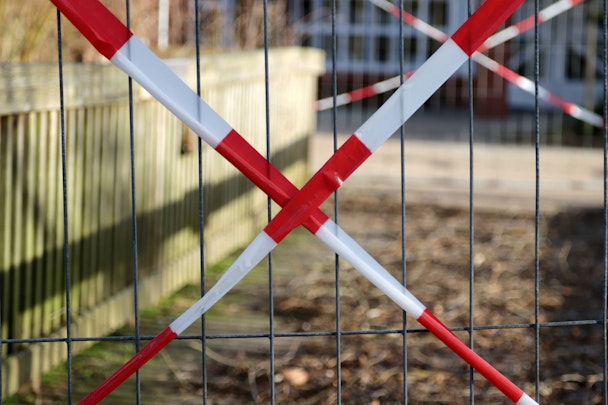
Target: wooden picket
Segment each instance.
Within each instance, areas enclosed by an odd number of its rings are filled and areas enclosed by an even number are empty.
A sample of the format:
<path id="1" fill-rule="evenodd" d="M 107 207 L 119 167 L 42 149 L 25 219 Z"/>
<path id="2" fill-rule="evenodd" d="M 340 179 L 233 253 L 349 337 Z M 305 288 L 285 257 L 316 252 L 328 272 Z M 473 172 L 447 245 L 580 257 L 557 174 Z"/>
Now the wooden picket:
<path id="1" fill-rule="evenodd" d="M 97 336 L 105 334 L 133 318 L 134 259 L 131 206 L 130 120 L 126 77 L 111 65 L 64 65 L 67 210 L 68 219 L 69 287 L 64 270 L 64 246 L 61 136 L 57 65 L 1 65 L 0 72 L 0 267 L 2 339 L 26 339 L 23 343 L 2 345 L 3 395 L 12 393 L 22 384 L 37 377 L 65 356 L 65 343 L 51 344 L 32 343 L 26 340 L 66 336 L 66 287 L 69 292 L 73 336 Z M 197 141 L 187 128 L 137 85 L 133 87 L 133 137 L 135 165 L 140 307 L 152 304 L 199 275 L 198 166 Z M 272 161 L 298 185 L 307 178 L 307 140 L 315 126 L 313 104 L 316 93 L 316 77 L 323 72 L 324 60 L 319 50 L 287 48 L 270 50 L 270 121 Z M 206 215 L 205 252 L 206 262 L 214 262 L 246 243 L 266 223 L 266 197 L 209 148 L 203 146 L 204 203 Z M 241 54 L 215 55 L 203 58 L 201 82 L 203 98 L 263 153 L 266 136 L 264 68 L 262 51 Z M 194 60 L 184 59 L 167 62 L 194 88 L 196 78 Z"/>

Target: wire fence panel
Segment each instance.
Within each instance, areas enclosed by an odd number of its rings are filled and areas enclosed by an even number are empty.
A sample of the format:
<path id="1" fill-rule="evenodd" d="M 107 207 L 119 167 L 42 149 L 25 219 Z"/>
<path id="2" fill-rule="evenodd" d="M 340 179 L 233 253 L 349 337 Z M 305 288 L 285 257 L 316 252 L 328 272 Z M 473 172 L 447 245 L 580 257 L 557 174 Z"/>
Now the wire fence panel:
<path id="1" fill-rule="evenodd" d="M 6 79 L 2 116 L 3 230 L 2 278 L 3 292 L 3 353 L 10 356 L 6 359 L 5 392 L 12 391 L 65 356 L 65 345 L 33 347 L 39 341 L 61 339 L 66 320 L 66 291 L 63 270 L 65 259 L 64 230 L 57 218 L 63 217 L 62 164 L 66 164 L 66 201 L 69 220 L 67 229 L 70 278 L 70 316 L 79 320 L 72 325 L 73 332 L 80 337 L 104 335 L 124 324 L 132 315 L 123 309 L 134 307 L 131 295 L 133 280 L 132 216 L 130 205 L 130 140 L 125 135 L 133 132 L 142 157 L 134 161 L 134 172 L 139 180 L 135 198 L 137 216 L 140 305 L 146 307 L 188 282 L 196 281 L 199 274 L 198 200 L 199 186 L 195 136 L 147 94 L 137 88 L 131 103 L 126 97 L 126 78 L 114 69 L 104 66 L 61 64 L 64 77 L 63 116 L 59 109 L 56 75 L 58 69 L 47 66 L 6 65 L 3 69 Z M 208 260 L 214 262 L 247 241 L 252 231 L 264 223 L 266 199 L 236 175 L 231 167 L 205 150 L 205 201 L 208 235 Z M 320 69 L 320 53 L 285 49 L 271 52 L 282 68 L 274 70 L 273 87 L 289 84 L 296 93 L 274 99 L 279 106 L 272 113 L 278 120 L 273 155 L 279 167 L 295 179 L 304 180 L 307 171 L 303 151 L 314 122 L 312 112 L 294 117 L 295 100 L 309 106 L 313 101 L 315 72 Z M 244 105 L 252 105 L 264 84 L 261 54 L 252 53 L 240 59 L 231 57 L 222 62 L 224 78 L 205 90 L 205 95 L 240 127 L 247 129 L 257 144 L 264 145 L 265 131 L 252 108 L 248 114 L 230 99 L 236 93 Z M 66 160 L 61 159 L 60 128 L 61 116 L 65 124 Z M 183 61 L 173 61 L 174 67 L 188 77 L 188 70 Z M 129 109 L 137 118 L 130 132 Z M 223 58 L 214 55 L 208 62 L 211 66 Z M 243 63 L 250 65 L 246 72 L 238 66 Z M 206 78 L 218 74 L 209 69 Z M 222 232 L 228 225 L 234 232 Z"/>
<path id="2" fill-rule="evenodd" d="M 283 4 L 221 1 L 213 5 L 194 2 L 185 9 L 195 21 L 184 37 L 195 41 L 197 59 L 169 63 L 219 114 L 217 119 L 203 104 L 176 106 L 171 110 L 204 139 L 226 131 L 209 147 L 115 67 L 106 66 L 77 77 L 84 83 L 71 85 L 73 66 L 62 61 L 62 31 L 67 21 L 59 16 L 58 65 L 31 76 L 42 96 L 8 95 L 0 112 L 0 222 L 2 398 L 10 403 L 97 401 L 107 397 L 108 403 L 536 403 L 607 404 L 608 204 L 607 194 L 608 30 L 606 1 L 526 1 L 504 25 L 523 31 L 488 54 L 494 62 L 477 53 L 454 74 L 406 124 L 393 133 L 394 114 L 365 124 L 387 97 L 387 79 L 397 87 L 436 51 L 447 52 L 426 34 L 452 33 L 481 5 L 478 1 L 403 1 L 382 7 L 367 0 L 338 1 L 294 0 Z M 260 45 L 264 50 L 239 62 L 257 73 L 252 85 L 228 73 L 229 58 L 201 55 L 201 46 L 210 41 Z M 141 83 L 140 73 L 153 78 L 165 68 L 134 38 L 111 60 L 124 70 L 143 61 L 140 71 L 126 71 Z M 342 147 L 353 154 L 326 168 L 313 193 L 298 193 L 298 187 Z M 282 30 L 297 43 L 325 49 L 326 61 L 317 53 L 272 49 L 273 36 Z M 148 91 L 158 99 L 187 98 L 172 77 L 162 76 Z M 378 149 L 342 188 L 332 173 L 347 177 L 356 152 L 365 159 Z M 312 204 L 303 215 L 301 206 L 324 193 L 332 196 L 321 207 L 330 220 Z M 314 100 L 312 88 L 324 62 L 327 70 L 318 87 L 325 111 Z M 287 225 L 299 215 L 319 240 Z M 229 255 L 271 222 L 240 257 Z M 111 385 L 99 384 L 126 363 L 127 371 Z M 384 146 L 370 135 L 391 127 Z M 233 266 L 242 273 L 227 280 L 219 276 Z M 41 374 L 67 359 L 67 364 L 40 381 Z M 126 1 L 126 27 L 137 18 Z M 158 300 L 186 284 L 179 294 L 159 305 Z M 3 70 L 8 83 L 19 75 L 8 66 Z M 10 398 L 29 379 L 34 388 Z M 218 284 L 232 289 L 226 296 L 214 294 Z M 236 283 L 258 259 L 262 261 L 242 282 Z M 232 169 L 228 161 L 250 178 L 261 191 Z M 436 70 L 425 83 L 449 76 Z M 217 39 L 201 37 L 214 26 Z M 347 136 L 355 132 L 367 151 Z M 492 365 L 515 383 L 509 386 Z M 451 49 L 452 63 L 464 56 Z M 81 100 L 100 96 L 91 106 Z M 310 137 L 316 113 L 317 133 Z"/>

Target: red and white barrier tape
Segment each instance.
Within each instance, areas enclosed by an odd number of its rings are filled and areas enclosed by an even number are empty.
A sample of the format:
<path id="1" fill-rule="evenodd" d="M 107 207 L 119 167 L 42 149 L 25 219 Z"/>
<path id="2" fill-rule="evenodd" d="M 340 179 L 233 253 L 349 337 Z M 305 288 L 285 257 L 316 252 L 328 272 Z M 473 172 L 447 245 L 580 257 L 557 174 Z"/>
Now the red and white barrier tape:
<path id="1" fill-rule="evenodd" d="M 538 86 L 538 97 L 559 108 L 568 115 L 597 127 L 603 128 L 604 122 L 601 116 L 575 104 L 562 99 L 541 86 Z M 533 95 L 536 95 L 534 82 L 520 75 L 478 51 L 471 56 L 474 61 L 507 80 L 523 90 Z M 402 10 L 403 21 L 424 34 L 442 43 L 446 41 L 447 35 L 429 24 Z M 556 3 L 539 13 L 539 20 L 544 22 L 564 11 L 581 2 L 569 0 Z M 370 0 L 370 1 L 399 19 L 400 13 L 399 8 L 387 0 Z M 511 32 L 491 41 L 485 41 L 482 48 L 487 49 L 491 46 L 495 46 L 509 39 Z M 530 27 L 530 18 L 526 18 L 522 25 L 510 31 L 517 30 L 517 35 Z M 533 27 L 534 21 L 534 15 L 531 22 Z"/>
<path id="2" fill-rule="evenodd" d="M 258 246 L 250 252 L 245 251 L 234 263 L 237 273 L 244 267 L 251 267 L 264 257 L 324 201 L 383 143 L 464 63 L 498 26 L 508 18 L 523 1 L 488 0 L 479 8 L 459 30 L 440 47 L 422 67 L 393 94 L 389 100 L 344 143 L 328 161 L 311 179 L 283 208 L 254 240 L 253 244 Z M 509 399 L 518 404 L 536 403 L 521 390 L 458 339 L 425 308 L 417 317 L 416 312 L 408 311 L 416 319 L 506 395 Z M 267 248 L 262 255 L 258 249 Z"/>
<path id="3" fill-rule="evenodd" d="M 574 103 L 567 101 L 552 93 L 545 88 L 539 85 L 538 88 L 538 97 L 543 100 L 559 108 L 564 112 L 574 118 L 599 128 L 603 128 L 604 122 L 603 117 L 589 110 Z M 485 55 L 477 52 L 472 58 L 475 62 L 496 73 L 508 81 L 514 84 L 521 89 L 533 95 L 536 94 L 534 81 L 522 76 L 502 65 Z"/>
<path id="4" fill-rule="evenodd" d="M 603 128 L 604 122 L 601 116 L 572 102 L 567 101 L 552 93 L 543 87 L 539 86 L 539 98 L 559 108 L 568 115 L 597 127 Z M 535 95 L 535 89 L 534 82 L 520 75 L 501 64 L 478 52 L 472 56 L 473 60 L 530 94 Z M 400 85 L 400 77 L 397 76 L 372 85 L 336 96 L 336 106 L 341 106 L 395 89 Z M 488 50 L 513 38 L 534 26 L 535 17 L 532 16 L 499 32 L 485 41 L 479 50 Z M 445 41 L 448 37 L 445 33 L 403 10 L 403 20 L 421 32 L 441 42 Z M 539 22 L 545 22 L 585 0 L 561 0 L 547 7 L 539 12 Z M 395 16 L 399 17 L 399 8 L 387 0 L 370 0 L 376 5 Z M 334 101 L 332 96 L 316 101 L 315 106 L 317 111 L 327 110 L 333 106 Z M 406 78 L 412 75 L 413 71 L 404 74 Z"/>
<path id="5" fill-rule="evenodd" d="M 502 30 L 489 38 L 484 43 L 478 50 L 479 52 L 483 52 L 505 42 L 518 36 L 534 27 L 536 18 L 534 14 L 521 21 L 513 25 Z M 585 1 L 586 0 L 560 0 L 539 11 L 538 16 L 538 24 L 544 23 L 577 5 Z"/>
<path id="6" fill-rule="evenodd" d="M 401 85 L 400 76 L 396 76 L 368 86 L 337 95 L 336 98 L 335 105 L 338 106 L 346 105 L 360 100 L 384 93 L 397 88 Z M 314 107 L 316 111 L 324 111 L 334 107 L 334 98 L 330 96 L 316 101 Z M 402 75 L 405 81 L 416 71 L 413 70 Z"/>
<path id="7" fill-rule="evenodd" d="M 163 64 L 114 17 L 98 1 L 80 2 L 73 0 L 52 0 L 103 54 L 128 73 L 220 152 L 277 201 L 283 205 L 298 190 L 273 167 L 268 175 L 268 162 L 248 144 Z M 412 295 L 361 248 L 315 207 L 308 207 L 304 218 L 300 218 L 309 229 L 317 229 L 315 234 L 342 255 L 401 306 L 431 330 L 465 359 L 487 374 L 498 373 L 492 378 L 502 385 L 509 398 L 521 397 L 520 403 L 525 404 L 528 397 L 461 342 L 443 325 Z M 220 298 L 278 242 L 261 234 L 242 255 L 243 259 L 234 264 L 216 285 L 201 300 L 146 346 L 130 361 L 83 401 L 83 403 L 97 403 L 180 333 Z M 458 45 L 462 50 L 471 49 L 472 44 L 462 33 Z M 507 8 L 512 12 L 521 2 Z M 486 8 L 492 12 L 496 7 Z M 445 55 L 451 55 L 455 49 Z M 373 147 L 374 142 L 367 142 Z"/>
<path id="8" fill-rule="evenodd" d="M 401 84 L 400 76 L 396 76 L 372 85 L 341 94 L 336 97 L 336 106 L 341 106 L 395 89 Z M 488 50 L 512 39 L 534 27 L 536 17 L 532 15 L 523 20 L 500 31 L 493 35 L 484 42 L 478 51 L 481 52 Z M 538 18 L 539 24 L 548 21 L 553 18 L 579 4 L 586 0 L 561 0 L 539 11 Z M 404 12 L 403 17 L 405 22 L 420 29 L 424 33 L 432 37 L 443 38 L 439 41 L 443 42 L 448 36 L 439 30 L 408 13 Z M 370 0 L 378 7 L 398 17 L 399 17 L 399 8 L 393 4 L 387 1 L 378 1 Z M 318 100 L 315 104 L 316 111 L 323 111 L 333 107 L 333 97 L 328 97 Z M 404 78 L 408 78 L 413 74 L 414 70 L 404 74 Z"/>
<path id="9" fill-rule="evenodd" d="M 420 32 L 428 36 L 443 43 L 449 36 L 442 31 L 409 13 L 404 10 L 400 13 L 399 7 L 387 0 L 369 0 L 375 5 L 398 18 L 402 15 L 403 21 Z M 525 19 L 504 29 L 489 37 L 477 50 L 477 52 L 484 52 L 520 35 L 534 27 L 536 18 L 534 14 Z M 560 0 L 539 11 L 538 16 L 538 24 L 546 22 L 586 0 Z"/>

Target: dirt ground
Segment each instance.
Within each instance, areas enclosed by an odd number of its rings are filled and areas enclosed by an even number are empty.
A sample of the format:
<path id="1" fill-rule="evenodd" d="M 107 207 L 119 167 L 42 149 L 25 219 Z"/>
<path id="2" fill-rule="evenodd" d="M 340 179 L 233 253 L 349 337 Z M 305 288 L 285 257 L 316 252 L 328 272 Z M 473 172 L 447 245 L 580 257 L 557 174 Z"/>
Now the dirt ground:
<path id="1" fill-rule="evenodd" d="M 533 323 L 535 314 L 534 291 L 534 220 L 531 214 L 500 212 L 478 212 L 475 217 L 473 322 L 477 326 Z M 540 322 L 601 319 L 602 243 L 602 212 L 598 211 L 562 212 L 542 217 L 540 230 Z M 469 321 L 469 215 L 466 210 L 415 205 L 407 207 L 406 267 L 408 288 L 450 327 L 467 326 Z M 542 328 L 540 334 L 540 391 L 543 403 L 586 404 L 599 403 L 601 383 L 601 325 Z M 402 403 L 404 393 L 403 338 L 400 333 L 343 336 L 341 340 L 342 403 Z M 298 276 L 285 279 L 286 284 L 277 281 L 275 292 L 275 312 L 291 331 L 326 331 L 335 329 L 334 261 L 329 258 L 323 264 L 312 261 L 311 243 L 297 243 L 298 250 L 276 252 L 277 266 L 281 266 L 281 255 L 296 268 Z M 407 334 L 407 394 L 409 403 L 469 403 L 469 368 L 427 332 Z M 278 356 L 276 396 L 278 403 L 332 403 L 336 401 L 335 337 L 329 336 L 298 341 L 296 346 Z M 351 199 L 346 194 L 341 201 L 340 224 L 394 274 L 401 273 L 401 207 L 395 196 L 375 194 Z M 340 263 L 340 326 L 343 331 L 366 331 L 402 329 L 403 315 L 391 302 L 346 264 Z M 534 361 L 535 333 L 530 327 L 509 329 L 475 331 L 474 346 L 478 352 L 528 392 L 534 394 L 535 368 Z M 242 394 L 234 400 L 268 402 L 268 372 L 262 355 L 257 366 L 234 367 L 227 363 L 216 362 L 211 370 L 221 376 L 232 374 L 248 384 L 226 387 L 226 395 Z M 510 403 L 476 374 L 474 378 L 475 398 L 481 403 Z M 408 319 L 407 329 L 419 330 L 420 325 Z M 459 336 L 467 342 L 467 332 L 459 332 Z M 222 391 L 222 386 L 210 382 L 211 386 Z"/>
<path id="2" fill-rule="evenodd" d="M 212 336 L 207 340 L 205 385 L 203 381 L 201 340 L 185 339 L 174 342 L 141 371 L 142 404 L 170 403 L 199 404 L 204 394 L 211 404 L 270 403 L 270 378 L 274 378 L 274 396 L 277 404 L 333 404 L 340 399 L 343 404 L 394 404 L 407 402 L 411 404 L 468 404 L 471 391 L 469 367 L 446 348 L 341 259 L 336 273 L 334 255 L 303 230 L 297 230 L 273 253 L 273 300 L 268 299 L 268 264 L 260 266 L 208 313 L 205 332 Z M 583 209 L 542 214 L 540 223 L 539 288 L 539 321 L 555 325 L 541 328 L 538 343 L 529 324 L 535 321 L 535 218 L 530 212 L 476 210 L 474 217 L 473 283 L 470 279 L 469 210 L 415 203 L 407 206 L 405 268 L 408 288 L 449 327 L 469 326 L 469 308 L 472 303 L 472 320 L 475 326 L 516 325 L 508 328 L 481 328 L 473 333 L 473 345 L 476 351 L 534 398 L 535 390 L 535 344 L 539 343 L 539 390 L 542 404 L 601 404 L 602 374 L 602 325 L 595 320 L 601 319 L 603 279 L 603 211 Z M 339 195 L 339 224 L 389 270 L 400 279 L 403 265 L 401 210 L 398 192 L 376 192 Z M 74 399 L 79 399 L 120 365 L 132 351 L 132 343 L 105 342 L 105 349 L 92 349 L 74 359 Z M 160 308 L 147 312 L 142 321 L 143 334 L 155 335 L 199 296 L 199 285 L 187 288 Z M 24 403 L 65 403 L 65 383 L 50 380 L 37 395 L 22 396 Z M 511 403 L 475 372 L 472 385 L 476 403 L 487 404 Z M 135 392 L 133 382 L 126 382 L 107 403 L 133 403 Z M 340 370 L 336 359 L 336 274 L 339 278 Z M 272 303 L 274 315 L 274 366 L 269 361 L 268 314 Z M 185 335 L 201 334 L 201 323 L 187 330 Z M 470 341 L 468 331 L 455 331 L 464 342 Z M 301 332 L 297 337 L 282 337 L 282 333 Z M 227 336 L 253 332 L 257 337 Z M 327 203 L 324 211 L 333 212 L 332 204 Z M 565 325 L 556 322 L 588 321 Z M 121 333 L 133 333 L 127 327 Z"/>

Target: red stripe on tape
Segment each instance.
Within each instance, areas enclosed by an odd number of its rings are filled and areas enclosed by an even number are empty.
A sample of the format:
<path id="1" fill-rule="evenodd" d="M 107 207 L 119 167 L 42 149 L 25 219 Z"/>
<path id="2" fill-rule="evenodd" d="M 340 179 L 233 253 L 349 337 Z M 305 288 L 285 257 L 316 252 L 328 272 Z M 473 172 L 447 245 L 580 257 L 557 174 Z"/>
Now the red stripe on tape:
<path id="1" fill-rule="evenodd" d="M 96 404 L 107 396 L 137 370 L 140 368 L 172 341 L 178 335 L 169 327 L 167 327 L 137 353 L 126 363 L 113 374 L 102 384 L 78 403 L 82 405 Z"/>
<path id="2" fill-rule="evenodd" d="M 415 16 L 405 11 L 400 11 L 400 8 L 392 4 L 391 3 L 390 13 L 396 17 L 398 18 L 402 17 L 404 22 L 408 24 L 413 26 L 414 25 L 419 21 Z"/>
<path id="3" fill-rule="evenodd" d="M 522 77 L 513 71 L 507 68 L 503 65 L 496 63 L 494 69 L 490 69 L 507 80 L 515 84 L 520 87 L 524 86 L 523 85 L 522 81 Z"/>
<path id="4" fill-rule="evenodd" d="M 461 49 L 470 56 L 485 42 L 488 37 L 502 25 L 505 21 L 525 0 L 513 0 L 509 1 L 501 0 L 486 0 L 477 10 L 452 37 Z"/>
<path id="5" fill-rule="evenodd" d="M 280 206 L 285 206 L 298 190 L 289 180 L 239 134 L 233 129 L 215 149 Z M 322 211 L 317 210 L 302 224 L 314 234 L 325 223 L 328 218 Z"/>
<path id="6" fill-rule="evenodd" d="M 115 17 L 103 4 L 96 0 L 51 0 L 55 5 L 89 41 L 99 52 L 110 60 L 114 55 L 129 39 L 133 35 L 122 22 Z"/>
<path id="7" fill-rule="evenodd" d="M 549 95 L 545 98 L 551 103 L 557 106 L 563 110 L 565 112 L 570 115 L 574 114 L 577 108 L 577 106 L 573 103 L 564 100 L 557 96 L 553 94 L 547 94 Z"/>
<path id="8" fill-rule="evenodd" d="M 466 345 L 451 331 L 428 310 L 425 310 L 417 320 L 421 324 L 438 338 L 495 386 L 511 400 L 515 403 L 524 395 L 524 392 L 493 367 Z"/>
<path id="9" fill-rule="evenodd" d="M 373 85 L 371 85 L 358 89 L 354 90 L 348 93 L 350 100 L 349 102 L 352 102 L 367 98 L 377 94 L 377 92 Z"/>
<path id="10" fill-rule="evenodd" d="M 536 22 L 536 18 L 535 16 L 531 16 L 515 24 L 515 26 L 520 33 L 527 31 L 532 28 L 533 28 Z M 539 24 L 541 23 L 541 19 L 539 15 Z"/>
<path id="11" fill-rule="evenodd" d="M 354 134 L 345 142 L 327 162 L 289 202 L 269 224 L 264 230 L 274 241 L 278 243 L 305 219 L 311 215 L 312 210 L 316 209 L 324 201 L 338 188 L 342 185 L 345 180 L 370 156 L 371 152 Z"/>

